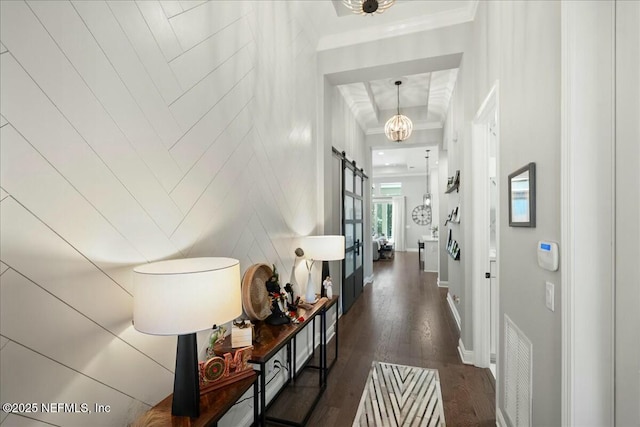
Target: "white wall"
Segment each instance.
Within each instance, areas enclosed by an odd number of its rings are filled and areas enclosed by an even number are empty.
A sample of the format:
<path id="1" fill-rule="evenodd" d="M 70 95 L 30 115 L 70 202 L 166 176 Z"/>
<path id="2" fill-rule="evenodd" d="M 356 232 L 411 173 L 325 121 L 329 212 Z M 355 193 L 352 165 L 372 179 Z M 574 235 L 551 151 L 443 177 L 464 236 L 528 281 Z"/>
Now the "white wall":
<path id="1" fill-rule="evenodd" d="M 439 258 L 439 282 L 448 285 L 448 269 L 449 257 L 446 248 L 449 224 L 444 225 L 450 213 L 448 199 L 445 193 L 447 183 L 448 165 L 448 151 L 443 150 L 439 150 L 438 181 L 439 180 L 438 191 L 440 201 L 439 216 Z"/>
<path id="2" fill-rule="evenodd" d="M 560 317 L 558 301 L 561 287 L 559 272 L 544 271 L 537 266 L 535 250 L 537 240 L 560 241 L 560 6 L 558 2 L 535 1 L 519 2 L 479 2 L 453 97 L 453 115 L 449 118 L 453 134 L 457 134 L 457 142 L 448 141 L 449 176 L 461 170 L 461 192 L 449 200 L 450 208 L 460 201 L 462 212 L 461 225 L 452 227 L 461 247 L 461 262 L 449 260 L 449 292 L 462 297 L 458 308 L 462 321 L 462 340 L 467 350 L 473 350 L 472 329 L 471 284 L 472 230 L 468 219 L 473 215 L 470 197 L 475 188 L 471 178 L 471 121 L 496 80 L 500 83 L 500 174 L 501 188 L 506 189 L 507 175 L 530 162 L 535 162 L 537 169 L 537 224 L 535 228 L 513 228 L 508 226 L 508 203 L 506 190 L 500 195 L 499 204 L 501 210 L 499 267 L 500 289 L 500 330 L 504 325 L 504 315 L 508 315 L 533 343 L 533 425 L 560 425 Z M 555 282 L 556 312 L 546 310 L 544 294 L 545 281 Z M 498 381 L 504 380 L 504 349 L 499 349 Z M 504 387 L 501 382 L 498 386 L 498 408 L 504 413 Z"/>
<path id="3" fill-rule="evenodd" d="M 0 353 L 2 402 L 95 402 L 111 405 L 111 413 L 91 416 L 68 414 L 33 414 L 29 417 L 59 425 L 123 425 L 171 392 L 176 338 L 147 336 L 132 329 L 131 268 L 136 265 L 165 258 L 201 256 L 230 256 L 240 259 L 242 270 L 256 262 L 274 263 L 283 272 L 291 271 L 297 236 L 313 233 L 319 224 L 316 172 L 316 39 L 308 32 L 302 3 L 157 1 L 123 2 L 2 2 L 0 8 L 1 139 L 1 321 L 2 349 Z M 4 424 L 16 425 L 21 418 L 10 414 Z M 207 332 L 199 335 L 202 348 Z"/>
<path id="4" fill-rule="evenodd" d="M 440 223 L 439 218 L 439 194 L 435 191 L 438 187 L 438 168 L 431 168 L 430 173 L 430 181 L 432 196 L 432 223 L 429 225 L 419 225 L 414 222 L 412 218 L 412 211 L 417 205 L 422 205 L 424 192 L 426 187 L 426 176 L 420 176 L 374 177 L 373 182 L 375 185 L 374 197 L 380 197 L 380 184 L 385 183 L 401 183 L 402 187 L 402 195 L 405 196 L 405 244 L 408 251 L 418 251 L 418 241 L 422 236 L 431 234 L 431 226 Z"/>
<path id="5" fill-rule="evenodd" d="M 470 280 L 466 280 L 465 273 L 466 262 L 470 260 L 469 243 L 465 238 L 470 222 L 470 217 L 468 209 L 470 207 L 471 181 L 468 176 L 469 168 L 464 165 L 465 144 L 469 137 L 465 135 L 465 128 L 467 121 L 471 119 L 465 116 L 465 89 L 469 78 L 467 70 L 473 66 L 470 56 L 465 55 L 460 69 L 452 96 L 450 110 L 445 123 L 445 139 L 447 146 L 447 159 L 446 164 L 448 169 L 444 174 L 446 179 L 455 176 L 456 172 L 460 170 L 460 185 L 458 190 L 443 195 L 443 201 L 446 205 L 448 213 L 459 206 L 460 218 L 460 223 L 449 223 L 446 229 L 441 234 L 445 247 L 444 252 L 447 257 L 447 268 L 449 293 L 455 297 L 462 328 L 461 333 L 461 338 L 466 348 L 473 349 L 471 317 L 471 297 Z M 460 248 L 460 260 L 455 260 L 446 253 L 446 244 L 449 230 L 451 230 L 452 238 L 457 241 Z M 467 151 L 471 150 L 467 146 Z"/>
<path id="6" fill-rule="evenodd" d="M 497 79 L 500 85 L 499 114 L 500 154 L 499 177 L 503 190 L 499 197 L 500 215 L 500 252 L 498 256 L 500 292 L 500 331 L 504 330 L 504 315 L 508 315 L 531 341 L 533 346 L 532 425 L 560 425 L 560 345 L 561 341 L 559 299 L 561 286 L 560 273 L 543 270 L 537 265 L 535 249 L 538 240 L 560 241 L 560 6 L 558 2 L 531 1 L 527 2 L 511 2 L 479 3 L 473 46 L 473 86 L 470 90 L 471 114 L 475 113 Z M 536 228 L 515 228 L 508 225 L 507 175 L 530 162 L 536 162 Z M 555 284 L 556 312 L 551 312 L 545 306 L 545 280 Z M 504 352 L 498 355 L 498 379 L 505 379 Z M 499 384 L 498 406 L 504 414 L 504 385 Z M 500 342 L 505 342 L 501 331 Z"/>
<path id="7" fill-rule="evenodd" d="M 344 153 L 349 161 L 355 161 L 358 169 L 363 169 L 368 179 L 363 182 L 363 206 L 365 206 L 363 213 L 363 247 L 367 248 L 371 247 L 371 237 L 367 231 L 370 227 L 370 217 L 367 213 L 370 199 L 371 174 L 367 167 L 367 152 L 364 133 L 344 98 L 336 86 L 328 85 L 329 97 L 325 101 L 331 105 L 330 138 L 325 142 L 328 146 L 324 149 L 331 151 L 331 146 Z M 333 215 L 329 215 L 327 222 L 332 224 L 333 232 L 339 234 L 341 227 L 341 216 L 334 213 L 341 214 L 342 202 L 342 190 L 341 185 L 343 177 L 343 172 L 339 166 L 337 172 L 332 164 L 337 160 L 334 157 L 324 170 L 330 175 L 327 180 L 327 191 L 331 190 L 330 200 L 338 203 L 337 209 L 333 209 Z M 372 258 L 371 251 L 364 250 L 363 273 L 365 279 L 372 275 Z M 337 270 L 341 262 L 333 262 L 330 267 Z M 329 212 L 329 207 L 325 205 L 325 212 Z"/>

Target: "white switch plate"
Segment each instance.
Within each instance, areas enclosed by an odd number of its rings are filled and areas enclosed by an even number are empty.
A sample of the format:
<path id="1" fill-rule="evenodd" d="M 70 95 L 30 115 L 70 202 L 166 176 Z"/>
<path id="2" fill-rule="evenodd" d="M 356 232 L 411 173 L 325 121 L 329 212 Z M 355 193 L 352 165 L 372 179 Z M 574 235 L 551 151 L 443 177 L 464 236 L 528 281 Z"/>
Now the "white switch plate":
<path id="1" fill-rule="evenodd" d="M 555 289 L 554 291 L 555 286 L 554 284 L 550 282 L 546 282 L 545 297 L 546 302 L 546 306 L 549 310 L 554 311 L 554 301 Z"/>

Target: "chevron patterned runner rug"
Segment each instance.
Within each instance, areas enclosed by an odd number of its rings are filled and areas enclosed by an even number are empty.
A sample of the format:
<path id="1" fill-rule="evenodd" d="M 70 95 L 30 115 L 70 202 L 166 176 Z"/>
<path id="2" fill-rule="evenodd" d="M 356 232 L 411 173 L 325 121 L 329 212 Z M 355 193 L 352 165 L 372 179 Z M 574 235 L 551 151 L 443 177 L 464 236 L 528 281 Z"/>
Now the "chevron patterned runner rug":
<path id="1" fill-rule="evenodd" d="M 363 392 L 353 426 L 399 427 L 404 426 L 445 427 L 445 423 L 438 370 L 378 362 L 374 361 Z"/>

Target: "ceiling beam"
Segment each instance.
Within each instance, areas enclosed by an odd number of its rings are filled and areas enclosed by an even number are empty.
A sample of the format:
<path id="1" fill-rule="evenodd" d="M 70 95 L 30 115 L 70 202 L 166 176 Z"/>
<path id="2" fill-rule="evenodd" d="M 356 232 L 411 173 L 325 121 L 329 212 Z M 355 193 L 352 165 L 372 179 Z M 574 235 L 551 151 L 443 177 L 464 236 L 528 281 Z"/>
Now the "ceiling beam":
<path id="1" fill-rule="evenodd" d="M 371 89 L 371 86 L 369 82 L 363 82 L 370 103 L 375 116 L 376 123 L 380 123 L 380 113 L 373 93 Z"/>
<path id="2" fill-rule="evenodd" d="M 431 81 L 432 77 L 432 73 L 429 73 L 427 79 L 428 79 L 427 84 L 426 93 L 427 91 L 426 98 L 426 102 L 427 118 L 428 116 L 429 107 L 430 91 Z"/>

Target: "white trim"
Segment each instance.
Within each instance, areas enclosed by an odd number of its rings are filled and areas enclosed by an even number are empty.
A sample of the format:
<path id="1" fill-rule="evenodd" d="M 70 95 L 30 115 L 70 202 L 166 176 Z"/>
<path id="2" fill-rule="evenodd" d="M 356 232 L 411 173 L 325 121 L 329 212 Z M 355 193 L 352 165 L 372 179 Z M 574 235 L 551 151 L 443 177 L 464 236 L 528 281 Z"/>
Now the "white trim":
<path id="1" fill-rule="evenodd" d="M 474 351 L 465 349 L 464 344 L 461 338 L 459 339 L 458 348 L 458 352 L 462 363 L 469 365 L 474 365 Z"/>
<path id="2" fill-rule="evenodd" d="M 436 270 L 423 270 L 423 272 L 434 273 L 438 273 L 438 271 Z"/>
<path id="3" fill-rule="evenodd" d="M 413 129 L 414 131 L 419 130 L 437 130 L 443 128 L 443 122 L 426 122 L 424 123 L 414 123 Z M 384 134 L 384 127 L 377 127 L 373 128 L 368 128 L 365 133 L 367 136 L 372 135 L 380 134 Z"/>
<path id="4" fill-rule="evenodd" d="M 461 318 L 450 293 L 447 293 L 447 301 L 451 312 L 457 325 L 458 331 L 461 331 Z"/>
<path id="5" fill-rule="evenodd" d="M 473 211 L 472 226 L 472 255 L 470 276 L 472 285 L 472 331 L 476 366 L 487 369 L 490 365 L 491 347 L 491 289 L 484 275 L 490 267 L 489 246 L 490 239 L 489 232 L 489 202 L 490 198 L 488 186 L 489 128 L 490 124 L 497 115 L 499 108 L 499 82 L 496 81 L 483 101 L 472 122 L 471 156 L 472 162 L 472 207 Z M 499 153 L 499 118 L 496 127 L 497 148 Z M 499 176 L 499 154 L 496 162 L 498 178 Z M 495 285 L 499 293 L 499 283 Z M 497 244 L 499 244 L 499 235 L 497 235 Z M 499 231 L 499 218 L 497 218 L 498 229 Z M 499 348 L 498 341 L 495 346 Z M 500 253 L 497 247 L 498 257 Z"/>
<path id="6" fill-rule="evenodd" d="M 374 279 L 374 274 L 371 274 L 371 275 L 363 279 L 365 280 L 363 282 L 366 286 L 366 284 L 373 283 Z"/>
<path id="7" fill-rule="evenodd" d="M 406 247 L 405 252 L 418 252 L 418 248 L 407 248 Z"/>
<path id="8" fill-rule="evenodd" d="M 492 110 L 497 110 L 498 105 L 499 85 L 498 81 L 496 81 L 483 101 L 481 105 L 478 109 L 473 119 L 473 123 L 480 122 L 485 122 L 487 118 L 487 112 L 490 112 Z"/>
<path id="9" fill-rule="evenodd" d="M 373 174 L 375 174 L 375 178 L 384 178 L 407 177 L 424 177 L 425 173 L 417 173 L 391 172 L 387 172 L 375 170 L 374 169 Z"/>
<path id="10" fill-rule="evenodd" d="M 496 411 L 496 426 L 499 427 L 508 427 L 508 426 L 500 408 L 497 408 Z"/>
<path id="11" fill-rule="evenodd" d="M 441 281 L 438 277 L 438 287 L 444 288 L 448 288 L 449 286 L 448 281 Z"/>
<path id="12" fill-rule="evenodd" d="M 615 323 L 615 252 L 615 200 L 595 200 L 590 196 L 595 192 L 612 198 L 615 194 L 615 65 L 615 2 L 584 2 L 562 1 L 561 6 L 561 222 L 561 336 L 561 425 L 570 426 L 586 423 L 593 425 L 615 425 L 614 351 Z M 592 387 L 585 387 L 586 378 L 596 379 Z M 593 240 L 590 245 L 585 245 L 586 236 Z M 580 215 L 590 211 L 592 215 Z"/>
<path id="13" fill-rule="evenodd" d="M 471 20 L 475 20 L 475 18 L 479 2 L 479 0 L 473 0 L 469 7 L 469 11 L 471 16 Z"/>
<path id="14" fill-rule="evenodd" d="M 569 68 L 569 57 L 575 41 L 569 37 L 569 4 L 565 1 L 561 1 L 561 160 L 561 197 L 561 233 L 560 256 L 562 266 L 561 270 L 561 333 L 561 425 L 567 427 L 572 426 L 574 405 L 573 398 L 574 392 L 571 379 L 575 376 L 574 367 L 574 325 L 571 320 L 574 316 L 573 301 L 573 295 L 575 291 L 575 282 L 573 274 L 573 254 L 575 250 L 573 242 L 573 209 L 569 201 L 572 185 L 572 163 L 574 158 L 570 142 L 571 138 L 569 123 L 569 111 L 572 105 L 570 101 Z"/>
<path id="15" fill-rule="evenodd" d="M 317 51 L 321 51 L 374 41 L 436 29 L 472 21 L 474 19 L 478 1 L 476 0 L 464 7 L 428 15 L 423 15 L 395 22 L 391 25 L 380 25 L 344 32 L 325 35 L 318 40 Z"/>

